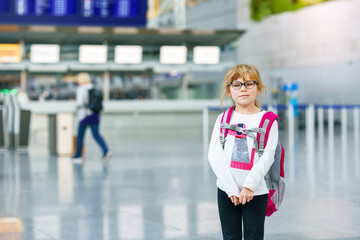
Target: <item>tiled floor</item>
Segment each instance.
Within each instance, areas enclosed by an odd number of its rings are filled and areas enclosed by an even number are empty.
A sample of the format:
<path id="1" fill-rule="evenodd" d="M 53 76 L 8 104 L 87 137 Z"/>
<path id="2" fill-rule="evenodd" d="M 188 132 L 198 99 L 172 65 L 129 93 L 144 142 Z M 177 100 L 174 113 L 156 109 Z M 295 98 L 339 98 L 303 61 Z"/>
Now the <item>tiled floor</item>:
<path id="1" fill-rule="evenodd" d="M 220 228 L 217 211 L 215 178 L 207 163 L 203 161 L 201 131 L 195 130 L 154 129 L 144 131 L 134 130 L 133 138 L 126 134 L 105 134 L 106 139 L 114 153 L 110 166 L 104 167 L 100 161 L 100 149 L 96 146 L 88 131 L 86 143 L 86 161 L 81 165 L 73 165 L 68 157 L 49 156 L 45 141 L 37 139 L 27 151 L 4 151 L 0 153 L 0 216 L 2 220 L 12 217 L 20 219 L 23 225 L 23 234 L 0 233 L 0 239 L 10 239 L 38 240 L 53 239 L 80 240 L 121 239 L 138 240 L 143 239 L 154 240 L 167 239 L 171 240 L 190 239 L 221 239 Z M 286 195 L 281 210 L 266 220 L 266 240 L 344 239 L 349 240 L 360 239 L 360 171 L 359 156 L 354 156 L 356 151 L 353 133 L 348 131 L 345 145 L 341 134 L 337 128 L 334 140 L 334 149 L 329 149 L 329 138 L 326 133 L 321 145 L 318 137 L 314 140 L 315 146 L 313 153 L 306 143 L 305 131 L 296 133 L 295 145 L 290 147 L 286 132 L 280 132 L 286 149 Z"/>

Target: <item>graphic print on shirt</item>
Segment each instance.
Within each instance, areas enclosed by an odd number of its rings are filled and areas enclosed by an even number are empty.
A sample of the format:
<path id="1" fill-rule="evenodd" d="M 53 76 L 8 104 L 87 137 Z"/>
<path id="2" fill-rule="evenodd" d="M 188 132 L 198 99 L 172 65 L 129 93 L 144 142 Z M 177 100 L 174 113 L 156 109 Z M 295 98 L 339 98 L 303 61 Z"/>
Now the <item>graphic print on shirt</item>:
<path id="1" fill-rule="evenodd" d="M 234 168 L 238 169 L 249 170 L 252 168 L 254 158 L 255 150 L 254 148 L 251 154 L 251 158 L 250 159 L 248 148 L 247 140 L 247 136 L 244 134 L 240 132 L 233 131 L 229 131 L 230 136 L 231 135 L 235 135 L 235 136 L 232 153 L 231 162 L 231 167 Z M 245 128 L 245 124 L 236 124 L 238 127 Z"/>

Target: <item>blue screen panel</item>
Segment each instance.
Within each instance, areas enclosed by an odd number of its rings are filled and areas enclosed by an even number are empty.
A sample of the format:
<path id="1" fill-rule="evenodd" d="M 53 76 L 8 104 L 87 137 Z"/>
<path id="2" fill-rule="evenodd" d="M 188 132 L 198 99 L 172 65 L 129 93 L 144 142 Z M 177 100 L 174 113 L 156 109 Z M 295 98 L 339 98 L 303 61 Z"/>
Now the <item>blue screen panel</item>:
<path id="1" fill-rule="evenodd" d="M 16 0 L 15 5 L 15 14 L 22 16 L 29 16 L 33 15 L 38 16 L 42 16 L 46 15 L 53 16 L 68 16 L 76 14 L 76 0 Z"/>
<path id="2" fill-rule="evenodd" d="M 115 0 L 114 6 L 113 9 L 113 16 L 118 17 L 127 18 L 125 17 L 137 16 L 139 13 L 139 0 Z"/>
<path id="3" fill-rule="evenodd" d="M 69 1 L 71 0 L 51 0 L 50 3 L 49 10 L 49 14 L 53 16 L 72 16 L 76 14 L 76 2 L 75 0 Z"/>
<path id="4" fill-rule="evenodd" d="M 0 0 L 0 13 L 7 13 L 9 10 L 9 0 Z"/>
<path id="5" fill-rule="evenodd" d="M 35 12 L 35 0 L 16 0 L 15 3 L 15 14 L 18 15 L 22 16 L 25 15 L 33 15 Z"/>
<path id="6" fill-rule="evenodd" d="M 107 17 L 111 16 L 110 12 L 111 8 L 111 5 L 110 0 L 83 0 L 83 7 L 82 16 L 87 17 L 95 17 L 93 16 Z"/>
<path id="7" fill-rule="evenodd" d="M 146 20 L 147 0 L 0 0 L 0 22 L 4 24 L 34 25 L 41 25 L 76 26 L 80 25 L 97 26 L 146 26 Z"/>
<path id="8" fill-rule="evenodd" d="M 95 16 L 108 17 L 111 15 L 110 12 L 110 1 L 108 0 L 95 0 L 94 10 Z"/>
<path id="9" fill-rule="evenodd" d="M 35 0 L 34 7 L 34 14 L 39 16 L 42 15 L 43 15 L 47 14 L 48 10 L 48 4 L 47 0 Z"/>

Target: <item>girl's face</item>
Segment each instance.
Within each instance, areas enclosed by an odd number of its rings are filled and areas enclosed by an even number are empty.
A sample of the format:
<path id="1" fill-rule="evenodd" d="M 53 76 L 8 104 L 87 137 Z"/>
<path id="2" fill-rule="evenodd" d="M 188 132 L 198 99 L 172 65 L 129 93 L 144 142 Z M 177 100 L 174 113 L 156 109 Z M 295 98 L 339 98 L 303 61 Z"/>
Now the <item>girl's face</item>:
<path id="1" fill-rule="evenodd" d="M 243 78 L 236 79 L 238 80 L 233 81 L 229 87 L 229 95 L 233 100 L 235 102 L 236 106 L 245 107 L 253 105 L 255 105 L 255 102 L 256 98 L 260 91 L 259 90 L 256 83 L 253 82 L 249 77 L 250 76 L 246 76 L 243 80 Z"/>

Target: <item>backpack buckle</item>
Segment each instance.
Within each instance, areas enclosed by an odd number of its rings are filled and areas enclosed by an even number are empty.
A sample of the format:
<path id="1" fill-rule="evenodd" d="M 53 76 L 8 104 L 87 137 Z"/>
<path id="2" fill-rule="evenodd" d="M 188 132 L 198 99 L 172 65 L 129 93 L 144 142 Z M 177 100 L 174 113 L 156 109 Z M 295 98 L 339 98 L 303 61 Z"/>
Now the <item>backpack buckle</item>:
<path id="1" fill-rule="evenodd" d="M 262 128 L 260 128 L 259 131 L 261 134 L 266 134 L 266 129 Z"/>
<path id="2" fill-rule="evenodd" d="M 221 126 L 222 129 L 226 128 L 227 124 L 226 123 L 222 123 Z"/>

